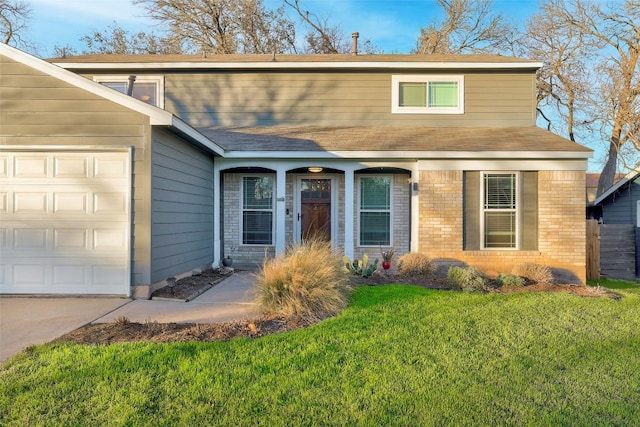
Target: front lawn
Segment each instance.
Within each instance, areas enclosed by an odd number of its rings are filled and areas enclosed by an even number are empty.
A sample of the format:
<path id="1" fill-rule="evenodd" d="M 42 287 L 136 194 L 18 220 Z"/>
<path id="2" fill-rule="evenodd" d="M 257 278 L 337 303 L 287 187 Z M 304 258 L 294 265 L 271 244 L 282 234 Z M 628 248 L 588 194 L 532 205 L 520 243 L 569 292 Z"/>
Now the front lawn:
<path id="1" fill-rule="evenodd" d="M 141 343 L 94 346 L 60 344 L 35 347 L 5 363 L 0 371 L 0 425 L 226 425 L 230 426 L 373 425 L 413 426 L 444 425 L 551 425 L 555 426 L 640 425 L 640 291 L 634 289 L 617 290 L 622 299 L 583 297 L 561 293 L 480 294 L 431 290 L 408 286 L 365 287 L 356 290 L 351 304 L 341 315 L 306 329 L 255 339 L 240 339 L 227 342 L 155 344 Z"/>

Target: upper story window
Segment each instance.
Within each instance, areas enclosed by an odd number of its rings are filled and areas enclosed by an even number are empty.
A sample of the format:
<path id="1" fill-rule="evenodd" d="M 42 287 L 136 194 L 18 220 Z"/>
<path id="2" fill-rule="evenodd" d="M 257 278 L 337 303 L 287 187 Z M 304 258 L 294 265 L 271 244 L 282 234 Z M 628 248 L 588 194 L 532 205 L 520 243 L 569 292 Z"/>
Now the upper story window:
<path id="1" fill-rule="evenodd" d="M 425 114 L 464 114 L 464 77 L 460 75 L 451 76 L 407 75 L 392 76 L 392 113 Z"/>
<path id="2" fill-rule="evenodd" d="M 137 76 L 133 85 L 132 96 L 137 99 L 160 108 L 164 108 L 164 79 L 160 76 Z M 129 76 L 119 75 L 115 76 L 94 76 L 94 80 L 106 86 L 126 94 L 128 90 L 129 80 Z"/>

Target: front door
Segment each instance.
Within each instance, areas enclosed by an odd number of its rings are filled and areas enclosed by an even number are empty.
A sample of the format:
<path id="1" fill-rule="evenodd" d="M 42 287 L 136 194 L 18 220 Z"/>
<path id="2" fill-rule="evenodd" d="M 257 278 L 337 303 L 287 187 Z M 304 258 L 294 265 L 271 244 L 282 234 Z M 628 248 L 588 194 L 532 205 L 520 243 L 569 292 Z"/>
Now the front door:
<path id="1" fill-rule="evenodd" d="M 313 179 L 315 178 L 300 178 L 300 223 L 301 239 L 305 240 L 314 237 L 318 238 L 324 241 L 330 241 L 331 239 L 331 179 L 327 178 Z"/>

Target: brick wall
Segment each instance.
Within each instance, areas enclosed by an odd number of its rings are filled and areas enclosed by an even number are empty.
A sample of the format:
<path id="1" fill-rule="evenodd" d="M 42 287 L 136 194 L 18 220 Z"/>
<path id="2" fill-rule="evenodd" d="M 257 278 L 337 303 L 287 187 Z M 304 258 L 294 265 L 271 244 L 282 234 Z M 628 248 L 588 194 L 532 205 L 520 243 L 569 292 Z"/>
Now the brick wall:
<path id="1" fill-rule="evenodd" d="M 574 283 L 578 281 L 584 282 L 586 278 L 586 261 L 585 236 L 584 171 L 539 171 L 538 176 L 538 189 L 539 235 L 537 251 L 488 250 L 480 251 L 463 251 L 463 171 L 420 171 L 419 184 L 419 251 L 434 259 L 465 263 L 476 267 L 490 275 L 496 275 L 502 272 L 510 272 L 514 265 L 524 262 L 534 262 L 558 269 L 563 280 Z"/>

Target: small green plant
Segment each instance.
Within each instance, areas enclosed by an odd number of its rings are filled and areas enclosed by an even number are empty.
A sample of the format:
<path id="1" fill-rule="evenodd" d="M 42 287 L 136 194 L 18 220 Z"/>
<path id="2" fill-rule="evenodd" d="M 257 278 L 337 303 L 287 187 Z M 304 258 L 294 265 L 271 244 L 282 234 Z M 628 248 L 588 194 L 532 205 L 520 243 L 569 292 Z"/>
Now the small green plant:
<path id="1" fill-rule="evenodd" d="M 274 258 L 266 259 L 256 274 L 257 284 L 255 290 L 257 302 L 264 313 L 318 319 L 337 314 L 347 305 L 351 288 L 343 269 L 341 257 L 332 250 L 331 243 L 315 239 L 308 239 L 301 244 L 289 247 L 284 255 Z"/>
<path id="2" fill-rule="evenodd" d="M 447 278 L 451 286 L 466 291 L 479 291 L 484 290 L 487 283 L 486 279 L 475 267 L 463 267 L 453 266 L 448 269 Z"/>
<path id="3" fill-rule="evenodd" d="M 372 264 L 369 264 L 369 259 L 367 254 L 362 256 L 362 260 L 354 259 L 352 262 L 347 256 L 343 257 L 343 261 L 345 270 L 361 277 L 366 278 L 370 277 L 377 269 L 378 267 L 379 260 L 376 258 Z"/>
<path id="4" fill-rule="evenodd" d="M 551 272 L 550 268 L 544 265 L 532 263 L 522 263 L 514 266 L 511 273 L 516 276 L 525 278 L 534 283 L 541 284 L 549 284 L 553 283 L 553 276 Z"/>
<path id="5" fill-rule="evenodd" d="M 399 258 L 398 263 L 398 274 L 401 276 L 430 276 L 434 274 L 437 267 L 434 262 L 425 255 L 420 253 L 407 253 Z"/>
<path id="6" fill-rule="evenodd" d="M 512 274 L 506 273 L 501 273 L 498 277 L 496 281 L 499 286 L 512 286 L 521 287 L 526 285 L 526 280 L 523 278 Z"/>

